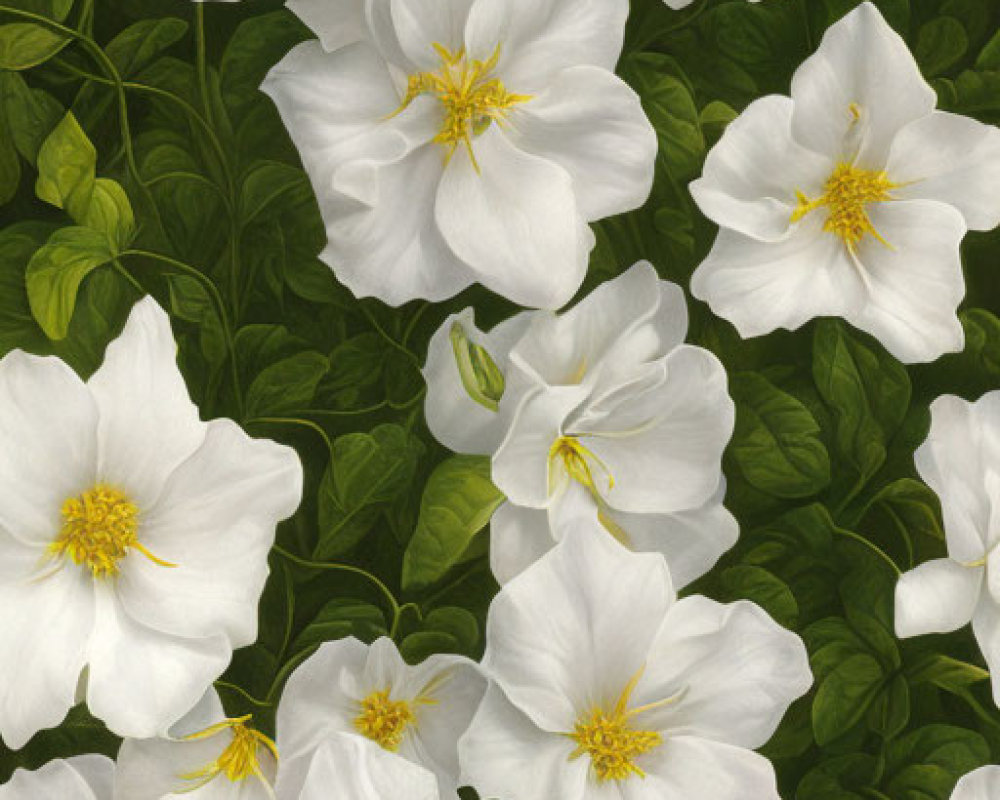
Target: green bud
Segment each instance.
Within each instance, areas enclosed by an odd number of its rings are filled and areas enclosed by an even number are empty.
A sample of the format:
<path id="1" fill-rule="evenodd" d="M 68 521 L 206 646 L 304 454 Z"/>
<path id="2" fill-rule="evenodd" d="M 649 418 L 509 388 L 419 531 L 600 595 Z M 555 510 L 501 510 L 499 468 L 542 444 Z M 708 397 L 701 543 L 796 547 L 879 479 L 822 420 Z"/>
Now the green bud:
<path id="1" fill-rule="evenodd" d="M 464 387 L 471 398 L 476 402 L 492 411 L 497 411 L 505 386 L 505 380 L 503 374 L 486 349 L 470 341 L 460 323 L 455 322 L 449 332 L 459 373 Z"/>

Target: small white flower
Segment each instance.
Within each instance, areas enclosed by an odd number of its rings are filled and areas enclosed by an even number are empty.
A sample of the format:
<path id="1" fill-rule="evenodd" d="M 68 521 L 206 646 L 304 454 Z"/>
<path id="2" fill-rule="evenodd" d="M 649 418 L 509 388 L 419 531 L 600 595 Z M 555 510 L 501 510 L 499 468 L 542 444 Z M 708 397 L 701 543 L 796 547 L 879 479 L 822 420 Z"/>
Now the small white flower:
<path id="1" fill-rule="evenodd" d="M 973 631 L 993 676 L 993 696 L 1000 705 L 1000 588 L 1000 391 L 989 392 L 973 403 L 948 395 L 937 398 L 931 405 L 932 425 L 927 439 L 913 456 L 920 477 L 936 492 L 941 502 L 948 556 L 924 563 L 900 577 L 895 596 L 895 623 L 897 635 L 902 638 L 931 633 L 951 632 L 971 622 Z"/>
<path id="2" fill-rule="evenodd" d="M 0 787 L 0 800 L 112 800 L 112 791 L 114 763 L 104 755 L 88 754 L 50 761 L 36 771 L 16 770 L 8 783 Z"/>
<path id="3" fill-rule="evenodd" d="M 269 441 L 251 439 L 230 419 L 201 422 L 175 362 L 176 348 L 167 316 L 151 297 L 136 304 L 120 337 L 109 345 L 103 366 L 85 383 L 62 361 L 12 351 L 0 361 L 0 619 L 6 643 L 0 651 L 0 733 L 8 747 L 19 748 L 38 730 L 58 724 L 75 703 L 85 698 L 92 713 L 120 736 L 150 737 L 163 733 L 192 707 L 229 662 L 233 649 L 253 643 L 257 630 L 257 604 L 268 573 L 267 558 L 277 522 L 293 513 L 301 497 L 302 470 L 294 450 Z"/>
<path id="4" fill-rule="evenodd" d="M 923 78 L 907 47 L 870 2 L 865 2 L 828 29 L 817 52 L 795 71 L 790 97 L 771 95 L 754 101 L 730 126 L 708 156 L 702 177 L 689 187 L 703 213 L 722 227 L 711 252 L 692 277 L 692 292 L 749 338 L 781 327 L 793 330 L 817 316 L 839 316 L 879 339 L 892 354 L 906 362 L 924 362 L 963 348 L 963 331 L 955 312 L 965 290 L 958 247 L 967 230 L 990 230 L 1000 222 L 1000 130 L 968 118 L 935 110 L 936 94 Z"/>
<path id="5" fill-rule="evenodd" d="M 297 46 L 269 73 L 261 88 L 273 98 L 309 173 L 326 224 L 329 244 L 321 256 L 358 297 L 375 296 L 394 306 L 415 298 L 442 300 L 477 282 L 523 306 L 559 308 L 579 289 L 595 239 L 586 222 L 636 208 L 646 200 L 652 183 L 657 140 L 635 93 L 612 73 L 622 47 L 628 0 L 289 0 L 288 5 L 320 38 Z"/>
<path id="6" fill-rule="evenodd" d="M 773 621 L 757 606 L 746 601 L 723 605 L 699 596 L 677 600 L 664 559 L 623 549 L 594 524 L 581 523 L 573 542 L 564 541 L 501 590 L 490 607 L 483 667 L 494 681 L 458 749 L 465 779 L 483 796 L 517 800 L 608 800 L 686 800 L 690 798 L 778 800 L 773 769 L 766 759 L 751 751 L 769 740 L 790 703 L 809 689 L 812 679 L 802 640 Z"/>
<path id="7" fill-rule="evenodd" d="M 491 565 L 499 581 L 507 581 L 553 546 L 563 529 L 560 519 L 583 514 L 599 515 L 607 530 L 632 549 L 662 551 L 681 586 L 704 574 L 738 537 L 738 523 L 721 504 L 725 490 L 720 457 L 732 433 L 734 412 L 723 367 L 710 352 L 683 343 L 688 324 L 684 295 L 676 285 L 659 280 L 651 264 L 641 263 L 601 286 L 571 310 L 559 315 L 549 312 L 524 312 L 484 335 L 475 328 L 470 309 L 448 319 L 432 339 L 424 372 L 429 389 L 424 408 L 430 429 L 442 443 L 463 452 L 493 455 L 492 478 L 509 499 L 491 521 Z"/>
<path id="8" fill-rule="evenodd" d="M 456 655 L 436 654 L 415 667 L 406 665 L 391 639 L 379 638 L 370 647 L 352 637 L 322 644 L 316 653 L 295 670 L 285 687 L 277 713 L 277 741 L 282 760 L 276 791 L 281 798 L 296 798 L 304 785 L 317 749 L 332 736 L 341 733 L 365 736 L 390 752 L 425 768 L 435 775 L 443 797 L 457 797 L 458 773 L 457 739 L 466 730 L 488 684 L 475 663 Z"/>
<path id="9" fill-rule="evenodd" d="M 1000 796 L 1000 766 L 989 765 L 980 768 L 962 777 L 958 782 L 951 796 L 951 800 L 994 800 Z"/>
<path id="10" fill-rule="evenodd" d="M 301 788 L 298 792 L 282 793 L 278 800 L 415 800 L 439 800 L 440 796 L 437 780 L 430 771 L 384 749 L 368 739 L 352 734 L 334 733 L 324 738 L 310 758 Z"/>
<path id="11" fill-rule="evenodd" d="M 274 800 L 273 786 L 278 762 L 278 752 L 272 740 L 254 728 L 249 717 L 227 718 L 215 689 L 211 688 L 191 711 L 171 728 L 169 737 L 124 740 L 118 754 L 115 775 L 115 800 L 173 800 L 180 796 L 203 800 Z"/>

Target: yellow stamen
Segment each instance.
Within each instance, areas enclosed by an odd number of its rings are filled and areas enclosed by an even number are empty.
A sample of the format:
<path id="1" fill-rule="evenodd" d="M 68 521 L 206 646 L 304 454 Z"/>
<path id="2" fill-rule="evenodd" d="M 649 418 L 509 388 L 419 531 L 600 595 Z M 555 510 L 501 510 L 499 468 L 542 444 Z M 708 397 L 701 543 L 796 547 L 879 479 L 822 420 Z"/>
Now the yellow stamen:
<path id="1" fill-rule="evenodd" d="M 374 741 L 387 750 L 394 752 L 398 750 L 408 726 L 415 722 L 415 715 L 410 703 L 404 700 L 391 700 L 389 689 L 385 690 L 372 692 L 360 702 L 360 713 L 354 720 L 354 726 L 362 735 Z"/>
<path id="2" fill-rule="evenodd" d="M 500 59 L 500 45 L 487 61 L 469 59 L 463 49 L 453 52 L 441 44 L 435 43 L 434 48 L 441 60 L 439 71 L 418 73 L 409 76 L 407 91 L 400 106 L 391 116 L 399 114 L 408 107 L 418 95 L 427 94 L 436 96 L 444 108 L 445 113 L 441 128 L 434 141 L 448 146 L 448 160 L 460 144 L 464 145 L 475 168 L 479 169 L 472 147 L 472 139 L 486 131 L 492 122 L 501 122 L 509 108 L 532 99 L 530 95 L 515 94 L 508 91 L 501 80 L 490 76 Z"/>
<path id="3" fill-rule="evenodd" d="M 48 547 L 49 554 L 57 557 L 68 556 L 74 563 L 87 566 L 96 578 L 104 578 L 118 574 L 120 560 L 125 557 L 130 547 L 135 549 L 159 566 L 172 567 L 176 565 L 158 558 L 138 541 L 139 510 L 125 493 L 113 487 L 99 484 L 75 497 L 69 497 L 62 506 L 63 525 L 57 537 Z"/>
<path id="4" fill-rule="evenodd" d="M 239 782 L 254 776 L 269 786 L 260 766 L 260 756 L 262 748 L 271 753 L 276 762 L 279 756 L 275 743 L 268 737 L 246 724 L 251 718 L 251 714 L 238 718 L 226 719 L 199 732 L 183 737 L 187 741 L 201 740 L 209 738 L 227 730 L 231 731 L 232 739 L 217 759 L 198 770 L 178 776 L 184 780 L 197 782 L 192 786 L 183 788 L 178 793 L 192 792 L 208 783 L 219 775 L 223 775 L 231 782 Z"/>
<path id="5" fill-rule="evenodd" d="M 554 465 L 561 462 L 568 475 L 585 487 L 599 500 L 599 495 L 591 466 L 591 462 L 602 470 L 607 477 L 608 490 L 612 489 L 615 484 L 614 479 L 609 470 L 602 460 L 580 442 L 576 436 L 559 436 L 550 448 L 549 457 L 550 476 Z M 555 481 L 550 477 L 550 487 Z"/>

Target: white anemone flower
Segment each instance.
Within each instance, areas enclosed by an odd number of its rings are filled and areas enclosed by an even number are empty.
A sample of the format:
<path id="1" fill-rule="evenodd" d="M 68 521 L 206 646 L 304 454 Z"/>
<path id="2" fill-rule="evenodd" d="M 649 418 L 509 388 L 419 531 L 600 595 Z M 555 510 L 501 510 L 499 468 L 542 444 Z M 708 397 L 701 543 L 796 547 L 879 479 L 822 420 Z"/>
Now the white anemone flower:
<path id="1" fill-rule="evenodd" d="M 9 782 L 0 787 L 0 800 L 112 800 L 114 763 L 104 755 L 88 754 L 50 761 L 36 771 L 15 770 Z"/>
<path id="2" fill-rule="evenodd" d="M 994 800 L 1000 796 L 1000 766 L 988 765 L 967 774 L 959 780 L 951 796 L 951 800 Z"/>
<path id="3" fill-rule="evenodd" d="M 898 637 L 950 632 L 972 622 L 972 628 L 993 677 L 993 696 L 1000 705 L 1000 608 L 1000 391 L 993 391 L 973 403 L 954 396 L 940 396 L 931 405 L 932 425 L 927 439 L 917 450 L 913 458 L 921 478 L 936 492 L 941 502 L 948 556 L 923 563 L 900 577 L 895 598 L 895 626 Z"/>
<path id="4" fill-rule="evenodd" d="M 666 562 L 658 556 L 628 552 L 591 521 L 579 519 L 579 530 L 502 588 L 489 609 L 484 668 L 493 681 L 459 749 L 464 777 L 483 796 L 512 800 L 690 800 L 695 797 L 716 800 L 778 800 L 773 768 L 767 759 L 752 751 L 769 740 L 791 702 L 806 692 L 813 681 L 801 638 L 779 626 L 758 605 L 745 601 L 724 605 L 697 595 L 677 601 Z"/>
<path id="5" fill-rule="evenodd" d="M 432 772 L 388 751 L 366 738 L 346 733 L 329 734 L 311 755 L 301 787 L 297 793 L 281 793 L 279 800 L 398 800 L 439 800 L 440 796 L 437 780 Z"/>
<path id="6" fill-rule="evenodd" d="M 61 360 L 13 351 L 0 360 L 0 624 L 6 644 L 0 651 L 0 733 L 8 747 L 19 748 L 38 730 L 57 725 L 75 703 L 85 698 L 91 712 L 121 736 L 150 737 L 164 732 L 199 701 L 207 686 L 227 667 L 233 649 L 251 644 L 257 636 L 257 606 L 268 572 L 267 558 L 278 522 L 295 512 L 302 491 L 302 469 L 294 450 L 270 441 L 251 439 L 230 419 L 201 422 L 176 364 L 176 347 L 166 313 L 149 297 L 136 304 L 122 333 L 107 349 L 104 363 L 86 384 Z"/>
<path id="7" fill-rule="evenodd" d="M 709 351 L 683 343 L 688 324 L 684 295 L 677 285 L 659 280 L 652 266 L 641 261 L 564 313 L 524 312 L 484 334 L 475 328 L 470 309 L 448 319 L 432 339 L 424 372 L 428 387 L 425 410 L 430 431 L 446 445 L 462 452 L 492 455 L 492 478 L 508 499 L 491 521 L 491 564 L 498 581 L 508 581 L 553 546 L 564 529 L 559 518 L 587 505 L 610 533 L 634 550 L 663 552 L 680 586 L 706 573 L 738 537 L 738 524 L 722 504 L 725 489 L 720 457 L 733 431 L 734 412 L 723 367 Z"/>
<path id="8" fill-rule="evenodd" d="M 167 737 L 124 740 L 118 754 L 115 775 L 115 800 L 175 800 L 181 796 L 195 800 L 275 800 L 273 788 L 278 762 L 278 752 L 273 740 L 254 728 L 250 717 L 227 718 L 215 689 L 211 687 L 193 709 L 171 728 Z"/>
<path id="9" fill-rule="evenodd" d="M 923 78 L 907 47 L 870 2 L 865 2 L 828 29 L 817 52 L 801 65 L 792 79 L 791 97 L 772 95 L 755 100 L 729 127 L 707 158 L 703 175 L 690 189 L 701 210 L 721 228 L 711 253 L 692 276 L 692 292 L 749 338 L 781 328 L 793 330 L 816 316 L 838 316 L 876 337 L 895 356 L 905 362 L 924 362 L 963 348 L 964 334 L 955 311 L 965 292 L 959 248 L 967 229 L 988 230 L 1000 223 L 1000 130 L 965 117 L 935 110 L 936 94 Z"/>
<path id="10" fill-rule="evenodd" d="M 475 663 L 458 655 L 435 654 L 416 666 L 406 665 L 392 640 L 382 637 L 369 646 L 352 637 L 325 643 L 293 672 L 284 689 L 277 713 L 277 741 L 282 760 L 276 791 L 281 798 L 296 798 L 304 785 L 317 749 L 331 736 L 339 733 L 365 737 L 388 751 L 425 768 L 435 775 L 443 797 L 456 798 L 459 774 L 457 742 L 471 720 L 486 689 L 487 681 Z"/>
<path id="11" fill-rule="evenodd" d="M 289 0 L 288 5 L 320 38 L 296 46 L 268 75 L 261 88 L 273 98 L 311 179 L 327 227 L 328 245 L 321 256 L 357 297 L 374 296 L 394 306 L 416 298 L 442 300 L 477 282 L 525 307 L 559 308 L 579 289 L 595 239 L 587 222 L 636 208 L 648 198 L 658 141 L 635 93 L 612 72 L 622 48 L 628 0 Z"/>

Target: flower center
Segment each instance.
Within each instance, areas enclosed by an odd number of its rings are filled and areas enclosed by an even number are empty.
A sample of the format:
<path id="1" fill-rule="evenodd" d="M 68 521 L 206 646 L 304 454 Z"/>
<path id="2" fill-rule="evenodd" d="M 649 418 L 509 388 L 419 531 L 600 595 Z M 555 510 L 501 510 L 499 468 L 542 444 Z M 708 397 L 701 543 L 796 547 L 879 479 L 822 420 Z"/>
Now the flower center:
<path id="1" fill-rule="evenodd" d="M 125 557 L 129 548 L 135 548 L 157 565 L 170 567 L 177 566 L 157 558 L 137 541 L 139 510 L 125 493 L 115 488 L 99 484 L 77 496 L 68 498 L 61 507 L 63 525 L 57 537 L 49 546 L 48 551 L 55 556 L 69 556 L 76 564 L 88 566 L 94 576 L 101 579 L 119 573 L 119 561 Z"/>
<path id="2" fill-rule="evenodd" d="M 360 702 L 360 713 L 354 720 L 354 726 L 361 734 L 377 743 L 384 749 L 395 752 L 399 747 L 408 726 L 415 722 L 415 716 L 410 704 L 404 700 L 390 700 L 390 690 L 386 690 L 372 692 Z"/>
<path id="3" fill-rule="evenodd" d="M 591 462 L 607 475 L 608 490 L 614 488 L 614 479 L 607 467 L 596 455 L 581 443 L 576 436 L 561 436 L 555 440 L 550 450 L 549 456 L 550 476 L 550 486 L 554 485 L 554 478 L 551 474 L 553 466 L 561 463 L 567 474 L 589 490 L 594 497 L 599 499 L 599 493 L 597 489 Z"/>
<path id="4" fill-rule="evenodd" d="M 448 147 L 448 159 L 460 144 L 465 146 L 478 172 L 478 166 L 472 148 L 472 139 L 486 131 L 493 121 L 501 122 L 507 110 L 513 106 L 531 99 L 528 95 L 515 94 L 508 91 L 501 80 L 490 75 L 500 59 L 500 45 L 488 60 L 483 61 L 467 58 L 464 49 L 454 52 L 436 42 L 433 46 L 442 63 L 437 71 L 417 73 L 409 76 L 407 92 L 396 114 L 402 112 L 420 94 L 430 94 L 436 96 L 442 105 L 445 113 L 441 128 L 433 140 Z"/>
<path id="5" fill-rule="evenodd" d="M 812 201 L 801 192 L 797 192 L 798 204 L 791 217 L 792 222 L 797 222 L 813 211 L 825 207 L 829 211 L 823 230 L 838 235 L 853 253 L 866 234 L 870 234 L 883 244 L 890 246 L 875 229 L 867 213 L 867 204 L 892 200 L 891 191 L 899 186 L 890 181 L 885 171 L 868 170 L 859 168 L 847 163 L 841 163 L 836 167 L 824 186 L 824 195 Z"/>
<path id="6" fill-rule="evenodd" d="M 267 780 L 260 767 L 260 753 L 262 747 L 270 752 L 277 762 L 278 752 L 273 740 L 246 724 L 251 718 L 251 714 L 243 717 L 224 720 L 201 731 L 184 737 L 188 741 L 207 739 L 226 730 L 230 730 L 233 738 L 217 759 L 199 770 L 181 775 L 182 779 L 197 782 L 194 786 L 184 788 L 183 792 L 191 792 L 207 784 L 219 775 L 224 775 L 230 782 L 239 782 L 251 777 L 255 777 L 267 784 Z"/>

